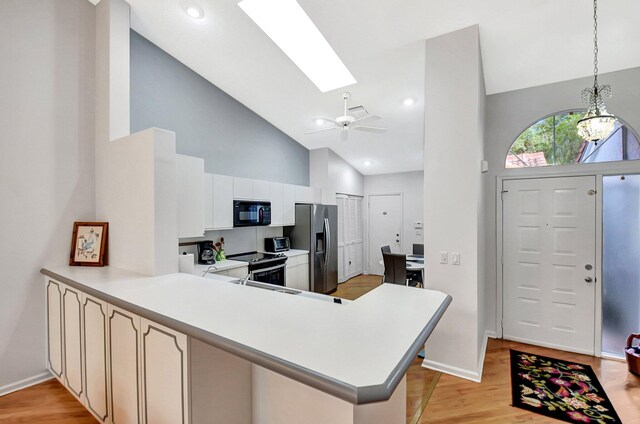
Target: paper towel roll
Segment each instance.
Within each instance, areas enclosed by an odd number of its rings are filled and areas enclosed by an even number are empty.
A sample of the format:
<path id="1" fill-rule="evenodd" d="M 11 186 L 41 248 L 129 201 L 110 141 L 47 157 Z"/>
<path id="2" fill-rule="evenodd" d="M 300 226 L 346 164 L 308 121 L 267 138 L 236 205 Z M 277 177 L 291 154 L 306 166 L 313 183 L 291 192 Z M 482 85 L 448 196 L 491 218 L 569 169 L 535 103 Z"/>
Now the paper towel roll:
<path id="1" fill-rule="evenodd" d="M 179 256 L 179 272 L 184 273 L 193 274 L 195 269 L 194 254 L 184 254 Z"/>

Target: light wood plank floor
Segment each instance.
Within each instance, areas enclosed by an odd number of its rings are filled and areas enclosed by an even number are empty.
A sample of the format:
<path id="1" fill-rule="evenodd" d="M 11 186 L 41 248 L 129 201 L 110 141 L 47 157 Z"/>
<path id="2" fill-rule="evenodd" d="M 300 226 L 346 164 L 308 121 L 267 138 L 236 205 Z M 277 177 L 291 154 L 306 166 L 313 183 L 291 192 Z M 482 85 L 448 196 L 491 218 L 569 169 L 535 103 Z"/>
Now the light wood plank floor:
<path id="1" fill-rule="evenodd" d="M 509 348 L 562 359 L 575 361 L 591 365 L 621 418 L 625 424 L 640 424 L 640 378 L 627 373 L 626 363 L 591 357 L 501 340 L 490 340 L 485 360 L 482 383 L 476 383 L 422 368 L 420 359 L 416 358 L 407 373 L 407 423 L 435 424 L 474 423 L 553 423 L 558 421 L 510 406 Z M 0 424 L 24 423 L 79 424 L 97 423 L 92 416 L 55 379 L 0 398 Z M 381 277 L 363 275 L 340 285 L 333 295 L 353 300 L 381 284 Z M 424 400 L 429 400 L 423 412 Z"/>

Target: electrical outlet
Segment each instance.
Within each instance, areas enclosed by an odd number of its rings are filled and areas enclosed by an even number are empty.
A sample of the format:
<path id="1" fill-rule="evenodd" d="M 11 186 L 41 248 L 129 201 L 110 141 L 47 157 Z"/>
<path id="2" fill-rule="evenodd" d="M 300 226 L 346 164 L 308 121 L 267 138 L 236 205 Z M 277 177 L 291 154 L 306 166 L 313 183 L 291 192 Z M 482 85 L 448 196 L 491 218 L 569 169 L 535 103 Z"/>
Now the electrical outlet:
<path id="1" fill-rule="evenodd" d="M 458 252 L 452 252 L 452 265 L 460 265 L 460 253 Z"/>
<path id="2" fill-rule="evenodd" d="M 447 264 L 448 262 L 448 252 L 446 251 L 440 251 L 440 264 Z"/>

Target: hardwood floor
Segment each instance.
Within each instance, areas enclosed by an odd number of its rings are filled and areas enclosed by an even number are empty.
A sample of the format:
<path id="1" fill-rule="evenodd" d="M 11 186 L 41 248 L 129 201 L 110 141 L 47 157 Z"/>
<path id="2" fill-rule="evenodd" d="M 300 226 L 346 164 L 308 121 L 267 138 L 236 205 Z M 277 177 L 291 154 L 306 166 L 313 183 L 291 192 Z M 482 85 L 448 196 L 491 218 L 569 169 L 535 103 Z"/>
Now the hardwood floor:
<path id="1" fill-rule="evenodd" d="M 624 424 L 640 424 L 640 378 L 628 373 L 626 363 L 602 359 L 507 341 L 491 339 L 488 344 L 482 382 L 476 383 L 423 368 L 419 357 L 414 360 L 407 373 L 407 423 L 413 424 L 496 423 L 553 423 L 558 421 L 510 406 L 511 398 L 509 363 L 509 348 L 591 365 Z M 0 424 L 29 423 L 66 424 L 85 424 L 97 422 L 55 379 L 0 398 Z M 363 275 L 341 284 L 333 295 L 352 300 L 359 297 L 381 284 L 381 277 Z"/>
<path id="2" fill-rule="evenodd" d="M 555 423 L 559 421 L 510 406 L 511 397 L 509 348 L 532 353 L 591 365 L 624 424 L 640 424 L 640 378 L 628 373 L 626 363 L 592 357 L 502 340 L 490 339 L 488 345 L 481 384 L 443 374 L 419 422 L 420 424 L 469 423 L 477 424 L 484 423 Z"/>
<path id="3" fill-rule="evenodd" d="M 97 422 L 93 417 L 56 379 L 49 381 L 0 397 L 0 423 L 5 424 L 30 423 L 65 424 L 93 424 Z"/>

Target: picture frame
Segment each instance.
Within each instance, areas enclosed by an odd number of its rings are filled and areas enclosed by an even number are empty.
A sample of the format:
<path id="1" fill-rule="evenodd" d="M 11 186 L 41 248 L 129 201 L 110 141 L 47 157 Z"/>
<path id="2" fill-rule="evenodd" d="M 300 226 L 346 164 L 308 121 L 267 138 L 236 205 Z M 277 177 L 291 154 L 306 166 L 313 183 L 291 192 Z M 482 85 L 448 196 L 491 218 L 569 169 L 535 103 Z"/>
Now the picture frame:
<path id="1" fill-rule="evenodd" d="M 71 247 L 69 265 L 72 266 L 93 266 L 100 267 L 108 265 L 108 222 L 74 222 Z"/>

